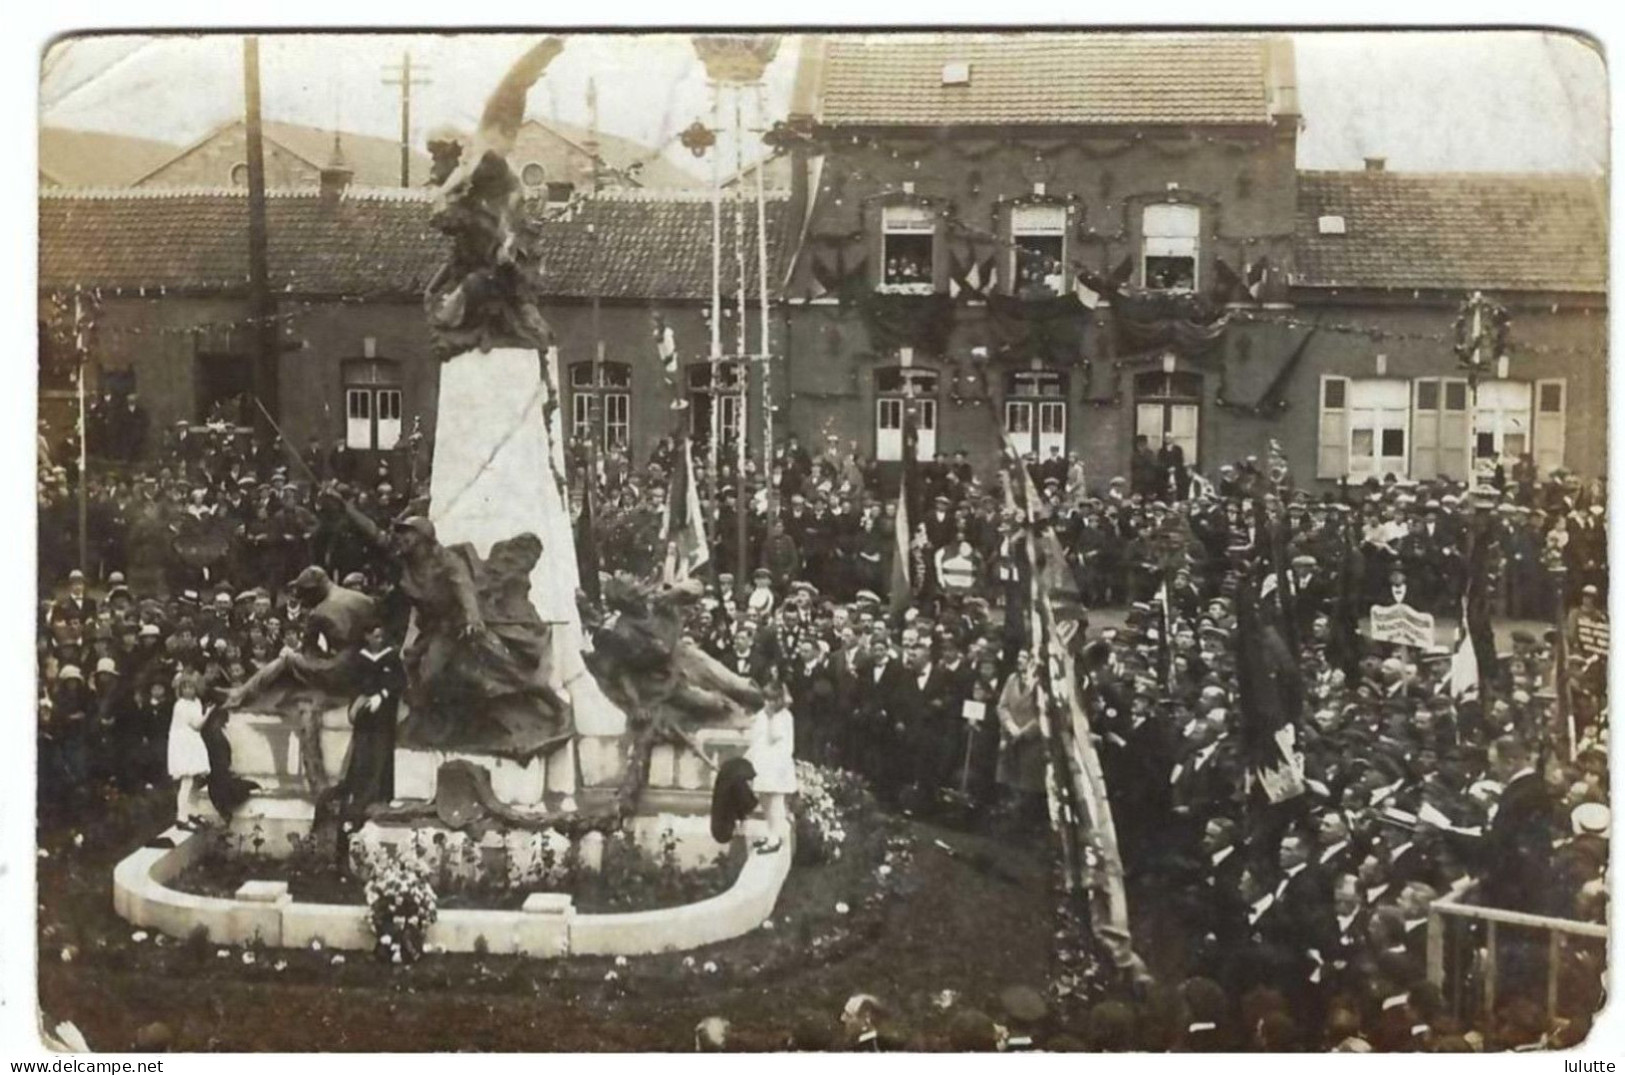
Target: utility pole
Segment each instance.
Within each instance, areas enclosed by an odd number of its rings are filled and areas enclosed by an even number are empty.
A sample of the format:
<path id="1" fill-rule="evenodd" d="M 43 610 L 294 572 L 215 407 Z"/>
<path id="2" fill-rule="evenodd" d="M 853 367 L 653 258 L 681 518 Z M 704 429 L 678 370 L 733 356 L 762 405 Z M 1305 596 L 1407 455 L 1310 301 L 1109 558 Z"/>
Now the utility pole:
<path id="1" fill-rule="evenodd" d="M 252 384 L 262 412 L 254 418 L 262 438 L 274 435 L 263 415 L 279 415 L 279 334 L 275 321 L 275 301 L 271 294 L 268 279 L 265 179 L 258 38 L 251 35 L 244 38 L 243 53 L 247 149 L 249 274 L 253 323 L 250 335 L 254 342 Z"/>
<path id="2" fill-rule="evenodd" d="M 410 52 L 404 51 L 400 65 L 386 66 L 386 76 L 383 80 L 383 85 L 400 87 L 401 103 L 400 154 L 400 187 L 406 188 L 411 186 L 410 168 L 411 154 L 411 93 L 413 85 L 426 86 L 433 83 L 417 73 L 427 69 L 421 67 L 414 69 Z"/>

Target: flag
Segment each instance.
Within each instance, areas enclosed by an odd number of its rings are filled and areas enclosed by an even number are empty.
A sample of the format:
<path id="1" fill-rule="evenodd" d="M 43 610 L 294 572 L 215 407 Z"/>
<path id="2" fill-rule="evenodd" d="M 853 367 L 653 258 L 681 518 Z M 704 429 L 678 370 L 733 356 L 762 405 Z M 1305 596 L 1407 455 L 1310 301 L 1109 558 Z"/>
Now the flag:
<path id="1" fill-rule="evenodd" d="M 655 326 L 656 351 L 661 361 L 663 369 L 668 377 L 674 377 L 678 369 L 677 351 L 673 329 L 662 318 L 657 316 Z"/>
<path id="2" fill-rule="evenodd" d="M 1270 803 L 1281 803 L 1304 793 L 1306 785 L 1297 742 L 1297 725 L 1301 714 L 1303 691 L 1296 660 L 1276 627 L 1261 615 L 1251 583 L 1244 580 L 1237 593 L 1237 638 L 1244 641 L 1238 654 L 1237 674 L 1243 750 L 1249 782 L 1258 781 Z"/>
<path id="3" fill-rule="evenodd" d="M 583 482 L 581 509 L 575 529 L 575 540 L 578 575 L 582 590 L 595 605 L 601 602 L 601 591 L 599 583 L 599 568 L 594 521 L 594 495 L 593 482 Z"/>
<path id="4" fill-rule="evenodd" d="M 895 548 L 893 554 L 889 598 L 890 609 L 895 613 L 903 613 L 912 601 L 916 579 L 912 570 L 913 546 L 913 519 L 917 513 L 911 510 L 910 500 L 914 493 L 918 432 L 911 406 L 905 401 L 903 424 L 903 455 L 895 523 Z"/>
<path id="5" fill-rule="evenodd" d="M 1171 644 L 1170 635 L 1172 620 L 1168 582 L 1165 576 L 1156 596 L 1160 618 L 1158 648 L 1158 659 L 1159 681 L 1164 687 L 1169 683 L 1171 666 Z"/>
<path id="6" fill-rule="evenodd" d="M 667 551 L 661 580 L 668 585 L 686 580 L 696 574 L 710 559 L 698 489 L 693 479 L 690 441 L 686 435 L 681 438 L 681 449 L 677 454 L 663 521 L 662 536 Z"/>
<path id="7" fill-rule="evenodd" d="M 1450 696 L 1460 703 L 1478 699 L 1480 695 L 1480 681 L 1478 663 L 1467 622 L 1467 604 L 1464 596 L 1461 621 L 1458 625 L 1456 646 L 1452 656 L 1446 682 Z"/>

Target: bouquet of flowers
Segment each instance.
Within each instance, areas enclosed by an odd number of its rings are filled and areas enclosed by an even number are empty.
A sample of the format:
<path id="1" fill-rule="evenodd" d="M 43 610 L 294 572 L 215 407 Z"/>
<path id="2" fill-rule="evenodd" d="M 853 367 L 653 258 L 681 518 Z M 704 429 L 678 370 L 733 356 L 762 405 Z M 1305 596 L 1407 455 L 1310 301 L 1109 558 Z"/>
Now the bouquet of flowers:
<path id="1" fill-rule="evenodd" d="M 850 812 L 862 796 L 861 780 L 852 774 L 798 760 L 796 764 L 798 783 L 798 806 L 795 813 L 797 858 L 806 865 L 839 859 L 846 839 Z"/>
<path id="2" fill-rule="evenodd" d="M 380 959 L 397 964 L 414 962 L 424 954 L 427 931 L 437 916 L 437 896 L 426 875 L 397 860 L 390 859 L 376 865 L 365 886 L 365 898 L 369 913 L 369 925 L 375 937 L 375 952 Z"/>

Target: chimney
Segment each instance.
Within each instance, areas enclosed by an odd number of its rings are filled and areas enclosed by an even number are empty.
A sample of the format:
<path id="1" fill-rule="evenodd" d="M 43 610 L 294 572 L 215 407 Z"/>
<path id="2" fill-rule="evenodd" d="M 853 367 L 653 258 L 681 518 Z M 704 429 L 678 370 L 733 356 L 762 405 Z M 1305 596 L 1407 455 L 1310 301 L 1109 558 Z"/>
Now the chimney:
<path id="1" fill-rule="evenodd" d="M 321 202 L 324 207 L 335 207 L 352 180 L 354 174 L 344 158 L 340 143 L 340 135 L 335 130 L 332 154 L 329 160 L 319 173 L 319 186 Z"/>
<path id="2" fill-rule="evenodd" d="M 1380 173 L 1385 171 L 1386 163 L 1386 158 L 1379 156 L 1368 156 L 1363 159 L 1366 173 Z"/>
<path id="3" fill-rule="evenodd" d="M 1298 94 L 1294 46 L 1291 38 L 1283 36 L 1270 36 L 1264 42 L 1265 75 L 1269 112 L 1273 118 L 1282 119 L 1290 117 L 1295 121 L 1301 116 Z"/>

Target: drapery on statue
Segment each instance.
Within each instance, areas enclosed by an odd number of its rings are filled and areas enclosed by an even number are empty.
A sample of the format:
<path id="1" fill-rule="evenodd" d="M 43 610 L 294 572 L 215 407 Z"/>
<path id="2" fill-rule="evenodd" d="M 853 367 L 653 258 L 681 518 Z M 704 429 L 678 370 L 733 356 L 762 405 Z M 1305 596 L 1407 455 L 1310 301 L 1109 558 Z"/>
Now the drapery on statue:
<path id="1" fill-rule="evenodd" d="M 496 543 L 483 561 L 470 543 L 442 546 L 429 519 L 413 515 L 394 522 L 386 536 L 368 517 L 347 503 L 344 508 L 357 528 L 398 565 L 401 589 L 411 602 L 415 626 L 402 655 L 407 677 L 407 716 L 398 732 L 402 746 L 445 749 L 527 758 L 551 749 L 573 733 L 570 707 L 549 684 L 549 630 L 529 598 L 530 576 L 542 553 L 541 539 L 527 532 Z"/>
<path id="2" fill-rule="evenodd" d="M 535 226 L 526 218 L 523 187 L 506 160 L 522 123 L 528 91 L 563 47 L 563 40 L 551 36 L 529 49 L 511 68 L 488 101 L 473 139 L 442 130 L 430 136 L 431 179 L 438 189 L 432 224 L 453 240 L 453 252 L 427 285 L 424 301 L 435 353 L 443 360 L 476 348 L 484 352 L 500 344 L 529 346 L 545 352 L 552 342 L 552 331 L 538 309 L 542 266 Z"/>

